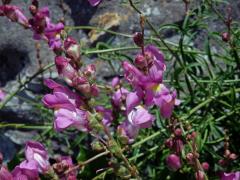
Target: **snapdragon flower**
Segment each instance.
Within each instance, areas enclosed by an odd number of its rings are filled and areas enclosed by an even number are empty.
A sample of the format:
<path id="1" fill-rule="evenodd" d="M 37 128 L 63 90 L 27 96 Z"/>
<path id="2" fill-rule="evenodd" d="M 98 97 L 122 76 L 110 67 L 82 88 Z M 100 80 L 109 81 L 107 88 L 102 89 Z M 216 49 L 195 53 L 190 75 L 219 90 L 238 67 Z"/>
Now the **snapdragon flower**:
<path id="1" fill-rule="evenodd" d="M 34 141 L 29 141 L 26 143 L 25 152 L 25 156 L 27 161 L 23 163 L 25 165 L 31 167 L 28 163 L 33 161 L 34 162 L 36 162 L 37 168 L 40 173 L 48 171 L 49 167 L 50 169 L 50 164 L 48 160 L 48 154 L 45 148 L 41 143 Z M 35 163 L 31 163 L 33 164 Z"/>
<path id="2" fill-rule="evenodd" d="M 8 17 L 11 21 L 16 22 L 25 27 L 26 28 L 30 27 L 29 26 L 28 20 L 19 7 L 12 5 L 4 5 L 0 6 L 0 16 L 4 16 Z"/>
<path id="3" fill-rule="evenodd" d="M 8 171 L 7 167 L 3 166 L 5 165 L 0 165 L 0 179 L 3 180 L 12 180 L 13 179 L 12 174 Z"/>
<path id="4" fill-rule="evenodd" d="M 28 161 L 23 161 L 20 165 L 16 166 L 12 172 L 13 180 L 39 180 L 38 167 L 37 163 L 36 161 L 32 161 L 26 162 Z"/>
<path id="5" fill-rule="evenodd" d="M 48 79 L 49 80 L 45 80 L 45 84 L 51 89 L 53 89 L 53 94 L 48 94 L 44 96 L 42 100 L 46 107 L 53 108 L 54 110 L 54 127 L 56 131 L 61 131 L 69 127 L 74 127 L 84 132 L 88 131 L 90 130 L 89 125 L 89 116 L 87 111 L 79 108 L 82 104 L 83 106 L 83 102 L 80 96 L 69 89 L 53 81 Z"/>
<path id="6" fill-rule="evenodd" d="M 240 171 L 236 171 L 238 172 L 225 173 L 227 172 L 221 172 L 220 175 L 221 180 L 239 180 L 240 178 Z"/>

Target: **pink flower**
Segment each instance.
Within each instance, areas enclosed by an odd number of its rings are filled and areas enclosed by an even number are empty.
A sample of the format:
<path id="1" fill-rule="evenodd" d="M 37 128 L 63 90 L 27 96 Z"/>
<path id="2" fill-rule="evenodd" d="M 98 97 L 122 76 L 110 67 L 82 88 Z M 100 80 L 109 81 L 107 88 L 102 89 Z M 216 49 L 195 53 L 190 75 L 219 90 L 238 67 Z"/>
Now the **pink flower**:
<path id="1" fill-rule="evenodd" d="M 1 89 L 0 90 L 0 101 L 4 100 L 4 99 L 6 96 L 5 92 Z"/>
<path id="2" fill-rule="evenodd" d="M 136 88 L 136 87 L 144 85 L 144 83 L 148 81 L 147 75 L 146 77 L 139 69 L 138 69 L 133 65 L 128 62 L 129 61 L 124 61 L 122 64 L 122 65 L 124 72 L 124 76 L 127 81 L 134 87 Z"/>
<path id="3" fill-rule="evenodd" d="M 133 111 L 132 110 L 133 108 L 140 104 L 141 100 L 141 99 L 137 93 L 138 92 L 131 92 L 127 94 L 126 101 L 126 106 L 127 112 Z"/>
<path id="4" fill-rule="evenodd" d="M 73 86 L 73 81 L 76 76 L 77 76 L 77 72 L 70 63 L 70 59 L 68 59 L 62 56 L 56 56 L 55 59 L 55 63 L 58 73 L 65 81 L 66 82 L 71 86 Z"/>
<path id="5" fill-rule="evenodd" d="M 128 115 L 128 120 L 130 123 L 131 124 L 136 127 L 143 128 L 147 128 L 151 127 L 154 120 L 155 120 L 154 116 L 149 113 L 145 108 L 139 105 L 134 108 L 133 109 Z"/>
<path id="6" fill-rule="evenodd" d="M 50 48 L 53 49 L 60 49 L 62 44 L 61 41 L 59 34 L 64 28 L 64 24 L 60 22 L 60 23 L 55 24 L 51 23 L 51 21 L 49 17 L 50 15 L 48 7 L 44 7 L 39 10 L 38 11 L 30 21 L 29 20 L 32 29 L 34 33 L 34 39 L 37 40 L 43 39 L 47 40 Z"/>
<path id="7" fill-rule="evenodd" d="M 61 131 L 65 129 L 70 127 L 74 127 L 84 132 L 89 131 L 90 131 L 89 124 L 88 116 L 88 112 L 86 111 L 75 108 L 74 110 L 70 110 L 62 108 L 60 109 L 55 111 L 54 114 L 55 118 L 54 123 L 54 127 L 56 131 Z"/>
<path id="8" fill-rule="evenodd" d="M 151 105 L 154 104 L 160 107 L 161 115 L 166 118 L 169 118 L 171 115 L 175 105 L 179 105 L 180 103 L 180 101 L 175 97 L 177 96 L 176 91 L 173 91 L 171 94 L 171 91 L 164 86 L 166 85 L 160 84 L 153 84 L 151 85 L 147 85 L 145 86 L 146 90 L 146 101 L 145 101 L 147 105 Z"/>
<path id="9" fill-rule="evenodd" d="M 167 158 L 166 160 L 167 166 L 168 166 L 170 170 L 175 171 L 176 171 L 181 168 L 181 162 L 179 156 L 178 156 L 174 154 L 170 154 Z"/>
<path id="10" fill-rule="evenodd" d="M 60 156 L 59 162 L 60 160 L 59 164 L 60 163 L 69 169 L 73 167 L 74 167 L 72 160 L 73 159 L 69 156 L 62 156 L 61 158 Z M 60 180 L 77 180 L 77 172 L 76 170 L 72 170 L 74 171 L 70 171 L 68 174 L 64 174 L 64 177 L 61 177 Z"/>
<path id="11" fill-rule="evenodd" d="M 42 100 L 45 106 L 56 109 L 63 108 L 65 108 L 71 110 L 75 110 L 75 108 L 81 106 L 82 102 L 82 98 L 77 94 L 73 92 L 69 89 L 66 87 L 62 85 L 57 83 L 54 81 L 50 79 L 46 79 L 44 82 L 49 88 L 53 90 L 53 94 L 48 94 L 44 96 Z"/>
<path id="12" fill-rule="evenodd" d="M 196 180 L 205 180 L 204 172 L 199 170 L 195 173 L 195 176 Z"/>
<path id="13" fill-rule="evenodd" d="M 103 119 L 102 118 L 102 123 L 106 126 L 110 126 L 113 120 L 112 111 L 113 110 L 105 108 L 102 106 L 99 106 L 95 107 L 96 111 L 102 115 Z"/>
<path id="14" fill-rule="evenodd" d="M 37 167 L 38 171 L 42 173 L 42 172 L 46 172 L 50 167 L 50 165 L 48 159 L 48 154 L 45 148 L 41 143 L 34 141 L 28 141 L 26 144 L 25 151 L 25 155 L 27 162 L 26 161 L 25 165 L 28 165 L 29 162 L 35 161 L 37 163 Z M 26 166 L 29 167 L 31 166 Z"/>
<path id="15" fill-rule="evenodd" d="M 97 6 L 101 1 L 102 0 L 88 0 L 91 5 L 93 6 Z"/>
<path id="16" fill-rule="evenodd" d="M 13 180 L 39 180 L 38 170 L 36 169 L 38 169 L 38 165 L 36 161 L 32 160 L 33 161 L 23 161 L 20 165 L 16 166 L 12 172 Z"/>
<path id="17" fill-rule="evenodd" d="M 137 136 L 139 131 L 139 127 L 134 126 L 127 120 L 126 120 L 120 124 L 117 129 L 118 133 L 118 135 L 119 133 L 121 137 L 127 140 L 127 144 L 128 142 L 129 144 L 134 142 L 134 140 Z"/>
<path id="18" fill-rule="evenodd" d="M 119 89 L 115 92 L 114 93 L 112 96 L 112 102 L 114 106 L 119 108 L 122 102 L 126 100 L 127 95 L 129 92 L 128 90 L 124 88 L 121 88 Z"/>
<path id="19" fill-rule="evenodd" d="M 120 80 L 119 77 L 114 77 L 111 82 L 111 86 L 114 88 L 115 88 L 120 84 Z"/>
<path id="20" fill-rule="evenodd" d="M 4 15 L 10 19 L 11 21 L 16 22 L 22 25 L 27 28 L 29 27 L 28 19 L 27 19 L 23 13 L 17 6 L 9 5 L 3 5 L 5 6 L 0 6 L 0 15 Z"/>
<path id="21" fill-rule="evenodd" d="M 239 180 L 240 178 L 240 171 L 236 172 L 230 172 L 232 173 L 221 172 L 220 175 L 221 180 Z"/>
<path id="22" fill-rule="evenodd" d="M 13 180 L 12 174 L 10 173 L 6 167 L 2 165 L 1 167 L 0 165 L 0 180 Z"/>
<path id="23" fill-rule="evenodd" d="M 80 61 L 80 46 L 77 42 L 76 40 L 71 37 L 67 37 L 65 41 L 64 42 L 64 48 L 66 51 L 66 56 L 71 59 L 77 63 L 81 62 Z"/>

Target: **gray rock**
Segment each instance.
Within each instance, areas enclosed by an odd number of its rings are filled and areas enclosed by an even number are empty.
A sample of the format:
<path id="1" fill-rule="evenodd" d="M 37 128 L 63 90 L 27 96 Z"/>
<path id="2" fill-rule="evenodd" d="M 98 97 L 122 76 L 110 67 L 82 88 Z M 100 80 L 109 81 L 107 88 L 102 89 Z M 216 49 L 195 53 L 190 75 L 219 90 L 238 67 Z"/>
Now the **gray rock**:
<path id="1" fill-rule="evenodd" d="M 13 158 L 16 152 L 16 148 L 15 146 L 9 138 L 1 134 L 0 135 L 0 151 L 3 155 L 4 159 L 4 162 L 7 162 Z"/>

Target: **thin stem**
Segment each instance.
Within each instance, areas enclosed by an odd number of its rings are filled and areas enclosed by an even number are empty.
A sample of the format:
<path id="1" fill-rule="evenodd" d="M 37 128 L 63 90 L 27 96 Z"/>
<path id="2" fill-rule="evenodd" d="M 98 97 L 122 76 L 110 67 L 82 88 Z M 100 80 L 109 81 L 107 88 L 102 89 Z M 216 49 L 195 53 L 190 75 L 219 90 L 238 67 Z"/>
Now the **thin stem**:
<path id="1" fill-rule="evenodd" d="M 5 98 L 0 104 L 0 109 L 2 109 L 16 94 L 21 91 L 25 89 L 25 86 L 29 83 L 35 78 L 39 75 L 43 73 L 45 71 L 54 66 L 54 63 L 50 63 L 52 64 L 47 65 L 34 74 L 30 77 L 25 80 L 25 81 L 20 84 L 19 85 L 17 89 L 12 92 L 12 93 L 7 95 L 7 97 L 5 97 Z"/>

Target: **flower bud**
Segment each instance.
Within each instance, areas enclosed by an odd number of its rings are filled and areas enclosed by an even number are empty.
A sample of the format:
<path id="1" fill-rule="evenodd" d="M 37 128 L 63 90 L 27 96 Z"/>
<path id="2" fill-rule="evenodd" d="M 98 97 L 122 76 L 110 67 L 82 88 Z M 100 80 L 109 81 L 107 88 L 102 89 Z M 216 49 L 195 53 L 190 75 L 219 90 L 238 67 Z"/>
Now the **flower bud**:
<path id="1" fill-rule="evenodd" d="M 182 130 L 179 128 L 177 128 L 177 130 L 176 128 L 174 132 L 175 136 L 179 136 L 177 137 L 182 136 Z"/>
<path id="2" fill-rule="evenodd" d="M 194 157 L 193 153 L 189 153 L 186 155 L 186 159 L 189 164 L 193 164 L 194 162 Z"/>
<path id="3" fill-rule="evenodd" d="M 13 179 L 12 175 L 5 166 L 0 166 L 0 180 L 12 180 Z"/>
<path id="4" fill-rule="evenodd" d="M 112 80 L 111 85 L 114 89 L 115 88 L 120 84 L 120 80 L 119 77 L 114 77 Z"/>
<path id="5" fill-rule="evenodd" d="M 204 172 L 199 170 L 195 173 L 195 176 L 196 180 L 204 180 L 205 179 L 204 176 Z"/>
<path id="6" fill-rule="evenodd" d="M 194 130 L 191 135 L 191 138 L 194 139 L 197 137 L 197 134 Z"/>
<path id="7" fill-rule="evenodd" d="M 144 69 L 142 68 L 146 67 L 146 61 L 144 56 L 139 54 L 139 55 L 136 56 L 135 61 L 134 61 L 136 66 L 140 69 Z"/>
<path id="8" fill-rule="evenodd" d="M 64 42 L 64 47 L 66 51 L 66 56 L 79 63 L 80 59 L 80 47 L 76 40 L 71 37 L 67 37 L 67 38 Z"/>
<path id="9" fill-rule="evenodd" d="M 94 64 L 90 64 L 88 65 L 87 65 L 83 73 L 85 73 L 83 74 L 89 77 L 95 76 L 94 75 L 96 72 L 96 66 Z"/>
<path id="10" fill-rule="evenodd" d="M 32 5 L 30 5 L 29 8 L 30 13 L 34 16 L 37 12 L 37 10 L 38 10 L 36 6 Z"/>
<path id="11" fill-rule="evenodd" d="M 133 37 L 134 42 L 137 46 L 141 47 L 144 46 L 144 41 L 142 33 L 138 32 L 136 32 Z"/>
<path id="12" fill-rule="evenodd" d="M 103 145 L 99 142 L 97 141 L 95 141 L 91 143 L 91 145 L 92 149 L 99 152 L 99 151 L 103 151 L 104 149 Z"/>
<path id="13" fill-rule="evenodd" d="M 206 171 L 208 171 L 209 167 L 209 164 L 206 162 L 204 162 L 201 164 L 203 169 Z"/>
<path id="14" fill-rule="evenodd" d="M 180 167 L 181 169 L 181 162 L 179 156 L 178 156 L 174 154 L 170 154 L 167 158 L 166 161 L 168 168 L 173 171 L 177 171 Z"/>
<path id="15" fill-rule="evenodd" d="M 218 161 L 218 164 L 221 166 L 225 166 L 227 164 L 226 160 L 222 159 Z"/>
<path id="16" fill-rule="evenodd" d="M 224 42 L 228 42 L 230 40 L 230 36 L 228 32 L 223 32 L 221 35 L 222 39 Z"/>
<path id="17" fill-rule="evenodd" d="M 165 146 L 166 146 L 171 149 L 173 146 L 173 142 L 172 138 L 168 138 L 165 142 Z"/>
<path id="18" fill-rule="evenodd" d="M 229 159 L 232 160 L 236 160 L 237 159 L 237 155 L 235 153 L 231 153 L 229 156 Z"/>
<path id="19" fill-rule="evenodd" d="M 230 150 L 226 149 L 228 150 L 225 150 L 224 155 L 224 157 L 228 158 L 229 157 L 231 153 Z"/>

